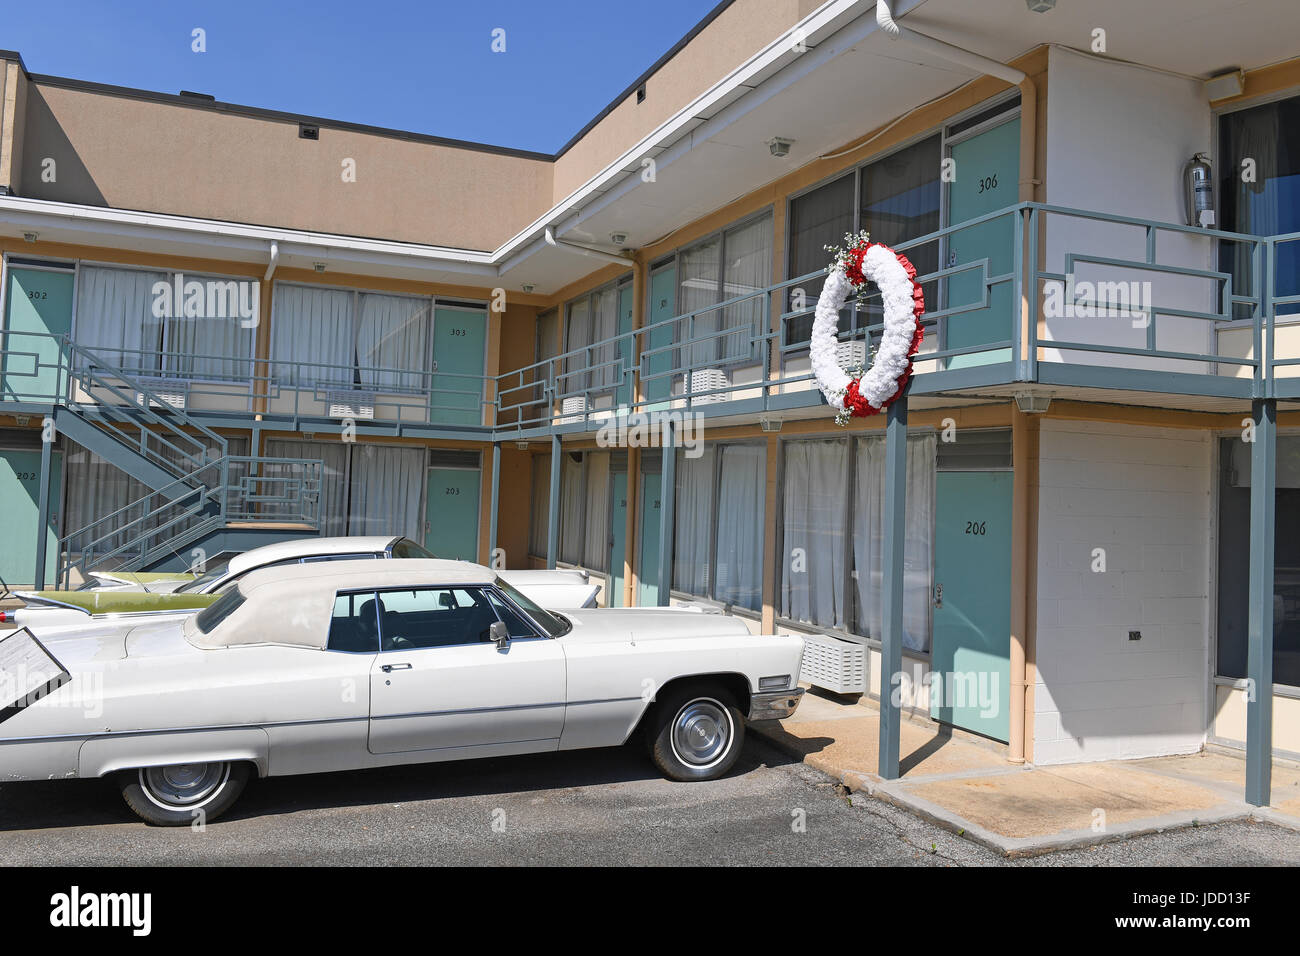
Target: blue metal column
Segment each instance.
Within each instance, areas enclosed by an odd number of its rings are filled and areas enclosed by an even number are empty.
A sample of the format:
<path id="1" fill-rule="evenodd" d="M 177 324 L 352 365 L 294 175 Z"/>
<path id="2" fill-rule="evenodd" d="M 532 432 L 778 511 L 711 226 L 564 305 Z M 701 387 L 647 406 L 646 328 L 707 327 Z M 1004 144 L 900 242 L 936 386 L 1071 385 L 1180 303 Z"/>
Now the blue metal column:
<path id="1" fill-rule="evenodd" d="M 900 709 L 893 696 L 894 682 L 902 669 L 904 565 L 906 526 L 907 435 L 908 399 L 906 390 L 889 406 L 886 430 L 886 459 L 884 472 L 883 533 L 883 555 L 880 706 L 878 772 L 885 779 L 897 779 L 900 774 Z"/>
<path id="2" fill-rule="evenodd" d="M 558 552 L 560 488 L 562 443 L 558 435 L 553 435 L 551 441 L 551 459 L 549 497 L 547 549 L 547 568 L 554 569 L 556 565 Z"/>
<path id="3" fill-rule="evenodd" d="M 49 491 L 52 457 L 53 434 L 46 435 L 47 430 L 52 431 L 52 420 L 48 419 L 43 423 L 41 456 L 40 485 L 38 495 L 38 516 L 34 589 L 43 590 L 45 586 L 45 578 L 47 555 L 47 542 L 49 519 Z"/>
<path id="4" fill-rule="evenodd" d="M 491 566 L 497 546 L 499 517 L 500 477 L 502 449 L 500 443 L 494 443 L 492 447 L 492 466 L 489 535 L 488 564 Z"/>
<path id="5" fill-rule="evenodd" d="M 674 531 L 676 450 L 672 422 L 666 420 L 661 441 L 660 536 L 658 606 L 669 606 L 671 593 Z"/>
<path id="6" fill-rule="evenodd" d="M 1269 805 L 1271 784 L 1273 667 L 1275 495 L 1276 483 L 1276 400 L 1259 398 L 1253 402 L 1254 439 L 1251 448 L 1248 633 L 1247 675 L 1248 681 L 1246 746 L 1247 754 L 1245 796 L 1248 803 L 1258 806 Z"/>

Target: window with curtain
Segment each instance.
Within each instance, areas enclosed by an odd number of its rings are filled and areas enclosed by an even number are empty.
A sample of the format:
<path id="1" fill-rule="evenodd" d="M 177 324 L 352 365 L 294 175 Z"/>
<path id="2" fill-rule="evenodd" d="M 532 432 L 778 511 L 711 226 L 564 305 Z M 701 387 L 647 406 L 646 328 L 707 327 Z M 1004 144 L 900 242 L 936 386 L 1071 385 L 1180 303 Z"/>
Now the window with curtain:
<path id="1" fill-rule="evenodd" d="M 787 618 L 841 630 L 847 627 L 848 500 L 849 439 L 788 441 L 783 445 L 784 457 L 782 536 L 781 614 Z"/>
<path id="2" fill-rule="evenodd" d="M 1219 169 L 1220 225 L 1223 230 L 1261 236 L 1287 234 L 1300 231 L 1300 96 L 1224 114 L 1219 119 Z M 1274 269 L 1274 290 L 1280 296 L 1300 294 L 1300 242 L 1278 244 Z M 1220 267 L 1232 274 L 1234 293 L 1256 295 L 1260 291 L 1250 287 L 1250 248 L 1247 244 L 1220 241 Z M 1255 176 L 1251 183 L 1242 179 L 1243 162 L 1248 159 L 1254 162 Z M 1250 318 L 1250 307 L 1244 304 L 1233 307 L 1237 318 Z M 1300 305 L 1279 305 L 1278 314 L 1297 314 Z"/>
<path id="3" fill-rule="evenodd" d="M 615 282 L 602 287 L 568 304 L 566 308 L 565 351 L 584 350 L 568 357 L 565 361 L 563 391 L 573 392 L 589 389 L 614 388 L 622 382 L 622 371 L 616 361 L 618 356 L 618 342 L 613 340 L 618 333 L 618 306 L 620 290 L 625 283 Z"/>
<path id="4" fill-rule="evenodd" d="M 537 365 L 530 380 L 535 384 L 533 401 L 544 405 L 547 399 L 546 386 L 550 385 L 555 372 L 550 361 L 559 353 L 559 313 L 553 310 L 538 316 L 536 327 L 534 354 Z M 517 398 L 511 397 L 511 401 L 522 401 L 522 394 Z M 509 384 L 528 384 L 528 381 Z"/>
<path id="5" fill-rule="evenodd" d="M 321 287 L 276 283 L 273 297 L 271 341 L 272 373 L 280 385 L 303 388 L 320 384 L 340 387 L 355 386 L 382 391 L 418 391 L 430 387 L 431 301 L 428 297 L 404 296 Z"/>
<path id="6" fill-rule="evenodd" d="M 793 278 L 824 269 L 830 260 L 825 246 L 842 246 L 846 234 L 866 229 L 873 240 L 893 246 L 940 229 L 942 137 L 937 134 L 874 161 L 792 200 L 788 212 L 789 276 Z M 843 311 L 842 328 L 856 329 L 882 322 L 878 293 L 863 313 L 851 306 Z M 922 275 L 938 270 L 938 241 L 908 250 L 906 254 Z M 785 344 L 801 344 L 810 341 L 812 311 L 786 320 Z M 818 277 L 797 287 L 803 291 L 805 308 L 814 308 L 824 281 Z M 930 309 L 938 302 L 937 281 L 923 286 Z M 793 291 L 787 297 L 787 309 L 794 309 Z"/>
<path id="7" fill-rule="evenodd" d="M 532 455 L 531 469 L 532 470 L 529 549 L 530 555 L 541 557 L 547 557 L 549 526 L 549 502 L 550 468 L 551 458 L 549 454 Z"/>
<path id="8" fill-rule="evenodd" d="M 341 442 L 322 442 L 268 438 L 264 445 L 266 457 L 322 460 L 322 470 L 319 508 L 320 532 L 321 536 L 339 536 L 347 534 L 348 516 L 347 486 L 349 463 L 349 445 Z M 278 472 L 289 470 L 270 465 L 265 473 L 274 478 Z"/>
<path id="9" fill-rule="evenodd" d="M 585 518 L 582 566 L 591 570 L 604 572 L 608 570 L 610 543 L 610 470 L 611 456 L 608 451 L 600 452 L 588 452 L 584 454 L 584 465 L 586 472 L 584 481 L 585 489 L 584 504 Z"/>
<path id="10" fill-rule="evenodd" d="M 683 315 L 741 296 L 761 291 L 771 285 L 772 217 L 766 214 L 755 219 L 733 226 L 682 250 L 677 257 L 678 299 L 676 313 Z M 765 331 L 768 297 L 760 295 L 721 309 L 703 311 L 689 319 L 678 322 L 673 334 L 682 345 L 678 355 L 678 365 L 696 370 L 722 364 L 744 364 L 762 360 L 762 347 L 752 339 Z"/>
<path id="11" fill-rule="evenodd" d="M 707 448 L 700 458 L 687 458 L 684 451 L 678 451 L 673 550 L 673 589 L 755 611 L 761 609 L 763 537 L 766 475 L 766 446 L 762 444 L 731 444 Z"/>
<path id="12" fill-rule="evenodd" d="M 250 376 L 255 329 L 245 327 L 237 314 L 227 317 L 173 315 L 161 317 L 155 316 L 155 285 L 160 282 L 172 285 L 175 273 L 84 265 L 78 271 L 76 341 L 108 363 L 129 373 L 223 380 L 246 379 Z M 251 280 L 185 274 L 185 281 L 226 283 L 234 287 L 234 303 L 241 301 L 237 285 Z M 175 311 L 171 301 L 166 311 Z"/>
<path id="13" fill-rule="evenodd" d="M 561 467 L 559 537 L 559 561 L 568 564 L 578 565 L 582 564 L 583 548 L 584 491 L 583 482 L 584 474 L 582 453 L 564 452 Z"/>

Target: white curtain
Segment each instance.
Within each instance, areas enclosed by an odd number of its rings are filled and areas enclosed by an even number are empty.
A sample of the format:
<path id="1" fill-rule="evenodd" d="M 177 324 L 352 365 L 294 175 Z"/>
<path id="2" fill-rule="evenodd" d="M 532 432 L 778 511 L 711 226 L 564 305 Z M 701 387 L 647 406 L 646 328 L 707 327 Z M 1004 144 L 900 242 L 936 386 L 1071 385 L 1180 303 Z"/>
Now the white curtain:
<path id="1" fill-rule="evenodd" d="M 275 364 L 273 373 L 280 385 L 291 386 L 320 384 L 353 385 L 356 350 L 356 324 L 354 320 L 354 295 L 351 291 L 281 284 L 275 283 L 271 321 L 271 358 Z M 293 360 L 321 364 L 294 365 Z"/>
<path id="2" fill-rule="evenodd" d="M 710 549 L 713 524 L 711 509 L 716 457 L 715 447 L 708 447 L 698 458 L 688 458 L 684 451 L 677 452 L 673 572 L 673 589 L 693 595 L 706 596 L 710 594 L 712 563 Z"/>
<path id="3" fill-rule="evenodd" d="M 227 381 L 251 379 L 255 327 L 245 327 L 237 314 L 230 317 L 194 317 L 174 316 L 166 320 L 164 370 L 169 373 L 195 378 Z M 236 303 L 240 301 L 237 291 L 234 297 Z M 200 281 L 233 281 L 216 279 Z M 245 279 L 236 282 L 258 281 Z"/>
<path id="4" fill-rule="evenodd" d="M 108 363 L 129 372 L 157 370 L 157 352 L 161 345 L 161 320 L 153 316 L 153 286 L 158 282 L 170 282 L 169 273 L 83 266 L 79 271 L 77 293 L 76 340 Z"/>
<path id="5" fill-rule="evenodd" d="M 719 285 L 721 243 L 717 237 L 696 245 L 680 254 L 678 265 L 678 278 L 680 290 L 677 314 L 685 314 L 722 301 L 722 294 Z M 693 320 L 679 322 L 673 332 L 677 340 L 704 339 L 683 349 L 680 358 L 680 364 L 689 366 L 689 371 L 714 366 L 719 350 L 718 340 L 709 336 L 719 328 L 719 314 L 717 310 L 701 312 Z"/>
<path id="6" fill-rule="evenodd" d="M 583 553 L 582 524 L 584 511 L 581 455 L 576 461 L 573 453 L 562 453 L 560 511 L 559 562 L 577 565 L 581 563 Z"/>
<path id="7" fill-rule="evenodd" d="M 550 454 L 532 456 L 532 485 L 531 520 L 529 550 L 532 556 L 547 557 L 549 526 L 549 510 Z"/>
<path id="8" fill-rule="evenodd" d="M 619 293 L 617 287 L 609 287 L 595 294 L 591 326 L 591 342 L 596 343 L 611 339 L 617 334 Z M 617 341 L 608 341 L 592 349 L 592 362 L 597 368 L 593 369 L 591 385 L 596 388 L 617 386 L 620 377 L 618 367 L 613 363 L 617 357 Z"/>
<path id="9" fill-rule="evenodd" d="M 423 540 L 420 518 L 425 489 L 425 449 L 353 444 L 348 521 L 348 533 L 354 535 L 401 534 L 418 541 Z"/>
<path id="10" fill-rule="evenodd" d="M 771 284 L 773 225 L 771 216 L 765 216 L 753 222 L 728 231 L 724 236 L 726 261 L 722 299 L 730 299 L 767 288 Z M 726 308 L 722 320 L 723 328 L 738 330 L 721 338 L 720 351 L 724 361 L 744 361 L 758 358 L 762 351 L 751 345 L 751 337 L 763 333 L 768 297 L 756 296 Z"/>
<path id="11" fill-rule="evenodd" d="M 362 293 L 360 299 L 357 351 L 361 385 L 383 389 L 418 390 L 429 386 L 428 377 L 424 374 L 428 369 L 428 334 L 430 326 L 430 300 L 424 298 Z"/>
<path id="12" fill-rule="evenodd" d="M 563 375 L 559 384 L 560 392 L 565 395 L 580 393 L 588 386 L 588 377 L 589 362 L 587 348 L 591 341 L 591 327 L 590 300 L 585 297 L 569 305 L 565 331 L 564 351 L 568 353 L 580 348 L 584 350 L 567 357 L 564 361 Z"/>
<path id="13" fill-rule="evenodd" d="M 766 447 L 762 445 L 729 445 L 722 448 L 717 518 L 718 534 L 716 600 L 755 610 L 761 607 L 761 585 L 764 523 Z"/>
<path id="14" fill-rule="evenodd" d="M 324 536 L 337 536 L 347 534 L 347 493 L 348 445 L 341 442 L 316 442 L 276 439 L 268 439 L 265 443 L 265 456 L 270 457 L 308 459 L 318 459 L 323 462 L 319 505 L 320 533 Z M 265 473 L 271 476 L 296 473 L 296 469 L 284 469 L 268 466 Z"/>
<path id="15" fill-rule="evenodd" d="M 587 452 L 585 456 L 586 474 L 585 481 L 586 485 L 585 502 L 586 520 L 582 566 L 596 571 L 608 571 L 610 522 L 610 499 L 609 488 L 610 452 Z"/>
<path id="16" fill-rule="evenodd" d="M 906 529 L 904 576 L 903 640 L 906 648 L 924 652 L 930 648 L 933 557 L 936 437 L 932 434 L 909 436 L 907 448 Z M 881 636 L 881 585 L 883 574 L 883 513 L 885 458 L 885 441 L 883 437 L 859 439 L 855 486 L 854 542 L 853 546 L 858 598 L 856 633 L 876 639 Z"/>
<path id="17" fill-rule="evenodd" d="M 846 599 L 847 474 L 849 439 L 816 441 L 794 441 L 785 443 L 781 612 L 784 617 L 828 627 L 843 628 L 847 626 Z"/>

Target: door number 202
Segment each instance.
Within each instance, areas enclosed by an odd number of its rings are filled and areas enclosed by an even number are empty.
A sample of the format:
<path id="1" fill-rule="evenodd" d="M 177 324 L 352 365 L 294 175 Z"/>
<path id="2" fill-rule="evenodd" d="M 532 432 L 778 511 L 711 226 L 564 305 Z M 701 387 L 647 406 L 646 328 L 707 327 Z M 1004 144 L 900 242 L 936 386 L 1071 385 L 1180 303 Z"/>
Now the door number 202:
<path id="1" fill-rule="evenodd" d="M 965 534 L 972 535 L 982 536 L 986 534 L 986 521 L 967 521 L 965 530 Z"/>

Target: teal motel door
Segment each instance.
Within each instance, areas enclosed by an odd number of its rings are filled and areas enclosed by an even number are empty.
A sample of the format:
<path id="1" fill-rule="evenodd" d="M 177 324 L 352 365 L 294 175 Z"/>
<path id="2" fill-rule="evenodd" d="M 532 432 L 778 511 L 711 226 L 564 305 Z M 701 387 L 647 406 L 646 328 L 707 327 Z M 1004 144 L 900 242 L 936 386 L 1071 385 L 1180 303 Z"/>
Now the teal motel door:
<path id="1" fill-rule="evenodd" d="M 619 288 L 617 332 L 621 337 L 632 331 L 633 313 L 633 286 L 630 282 Z M 616 408 L 630 408 L 633 398 L 630 377 L 625 374 L 620 376 L 615 399 Z M 626 338 L 620 337 L 617 344 L 617 349 L 623 371 L 629 368 L 635 363 L 634 348 L 634 339 L 630 336 Z"/>
<path id="2" fill-rule="evenodd" d="M 479 511 L 481 473 L 479 468 L 430 467 L 427 474 L 424 547 L 439 558 L 458 559 L 472 561 L 478 561 Z"/>
<path id="3" fill-rule="evenodd" d="M 480 426 L 483 420 L 483 409 L 486 332 L 486 311 L 482 309 L 439 306 L 434 309 L 433 355 L 436 369 L 432 377 L 430 421 L 437 424 Z"/>
<path id="4" fill-rule="evenodd" d="M 940 680 L 931 685 L 931 716 L 936 720 L 1005 742 L 1009 739 L 1010 572 L 1013 474 L 1009 472 L 954 471 L 936 474 L 935 574 L 933 599 L 932 670 Z"/>
<path id="5" fill-rule="evenodd" d="M 37 449 L 8 450 L 0 449 L 0 511 L 4 516 L 6 545 L 0 549 L 0 575 L 9 586 L 30 586 L 35 583 L 37 532 L 39 521 L 39 500 L 41 469 L 41 452 Z M 45 531 L 47 543 L 45 581 L 54 581 L 61 496 L 62 453 L 52 450 L 49 498 L 50 506 L 49 523 Z"/>
<path id="6" fill-rule="evenodd" d="M 646 343 L 646 348 L 658 350 L 649 355 L 646 365 L 647 380 L 643 387 L 645 398 L 648 403 L 648 410 L 666 408 L 671 395 L 673 358 L 674 329 L 670 323 L 648 333 L 643 339 Z M 676 311 L 676 268 L 674 263 L 651 274 L 649 285 L 649 307 L 647 311 L 647 327 L 673 318 Z"/>
<path id="7" fill-rule="evenodd" d="M 63 395 L 66 388 L 66 376 L 60 371 L 67 366 L 68 352 L 66 345 L 51 337 L 71 335 L 72 327 L 74 274 L 70 271 L 13 267 L 9 269 L 4 328 L 7 332 L 30 333 L 3 336 L 3 401 L 48 402 Z"/>
<path id="8" fill-rule="evenodd" d="M 652 470 L 645 470 L 644 461 L 648 456 L 643 453 L 643 470 L 641 476 L 640 508 L 637 605 L 643 607 L 653 607 L 658 605 L 659 593 L 659 569 L 661 545 L 660 535 L 661 481 L 657 454 Z"/>
<path id="9" fill-rule="evenodd" d="M 625 582 L 624 569 L 626 554 L 626 525 L 628 500 L 628 474 L 624 471 L 611 474 L 611 519 L 609 573 L 609 592 L 606 596 L 606 607 L 622 607 Z"/>
<path id="10" fill-rule="evenodd" d="M 955 225 L 1014 204 L 1018 197 L 1020 126 L 1018 117 L 951 145 L 950 157 L 955 163 L 955 178 L 948 188 L 948 222 Z M 1013 326 L 1013 285 L 1008 280 L 990 288 L 988 306 L 947 316 L 945 348 L 966 348 L 1011 339 Z M 979 225 L 955 231 L 947 240 L 947 266 L 951 267 L 987 258 L 989 277 L 1010 273 L 1014 266 L 1014 215 L 1010 214 Z M 983 271 L 977 269 L 948 278 L 945 308 L 951 309 L 982 302 L 984 293 Z M 999 349 L 949 357 L 948 368 L 959 368 L 1011 361 L 1011 349 Z"/>

